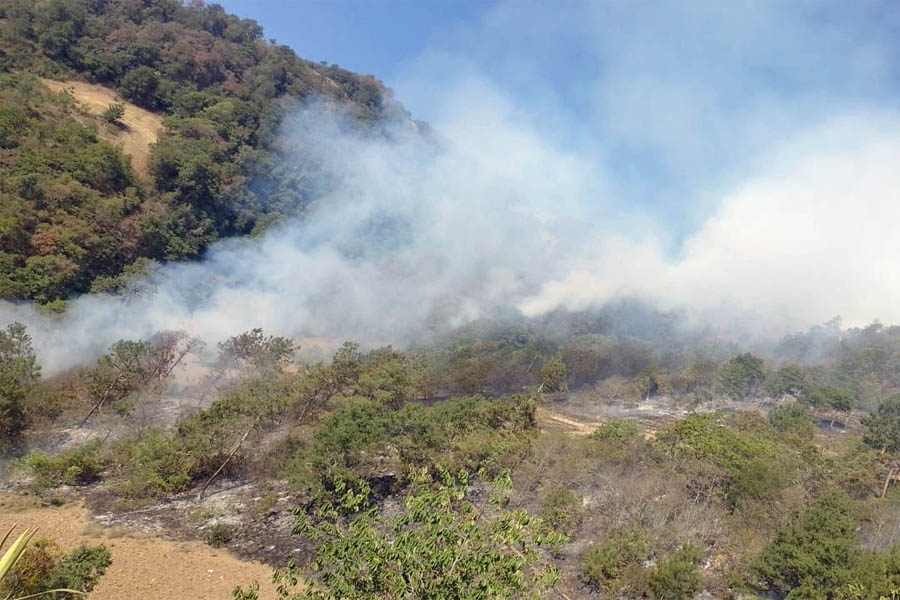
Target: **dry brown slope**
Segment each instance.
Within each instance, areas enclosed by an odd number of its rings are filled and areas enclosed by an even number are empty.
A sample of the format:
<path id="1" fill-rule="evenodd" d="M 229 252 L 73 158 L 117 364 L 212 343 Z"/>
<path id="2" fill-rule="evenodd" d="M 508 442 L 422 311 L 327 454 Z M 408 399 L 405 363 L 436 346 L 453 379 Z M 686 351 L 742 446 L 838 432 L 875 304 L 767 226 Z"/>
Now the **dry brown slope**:
<path id="1" fill-rule="evenodd" d="M 150 145 L 156 142 L 158 132 L 162 127 L 162 116 L 151 112 L 125 101 L 117 95 L 114 90 L 102 86 L 79 81 L 61 81 L 42 79 L 42 82 L 54 91 L 70 93 L 88 112 L 98 115 L 115 102 L 125 105 L 125 113 L 121 121 L 124 127 L 115 133 L 107 128 L 101 128 L 100 132 L 101 138 L 121 147 L 124 153 L 131 156 L 133 166 L 138 173 L 144 176 L 149 175 L 149 163 Z"/>
<path id="2" fill-rule="evenodd" d="M 105 544 L 112 554 L 112 564 L 97 586 L 88 596 L 91 600 L 164 600 L 172 598 L 196 600 L 228 600 L 235 585 L 247 585 L 254 580 L 262 583 L 260 597 L 264 600 L 274 600 L 275 596 L 268 584 L 273 568 L 259 563 L 242 561 L 223 550 L 217 550 L 199 542 L 180 542 L 102 529 L 93 523 L 88 512 L 83 506 L 71 504 L 60 507 L 22 506 L 22 498 L 4 495 L 0 500 L 0 531 L 5 531 L 14 524 L 39 527 L 38 537 L 47 537 L 68 551 L 80 544 Z"/>

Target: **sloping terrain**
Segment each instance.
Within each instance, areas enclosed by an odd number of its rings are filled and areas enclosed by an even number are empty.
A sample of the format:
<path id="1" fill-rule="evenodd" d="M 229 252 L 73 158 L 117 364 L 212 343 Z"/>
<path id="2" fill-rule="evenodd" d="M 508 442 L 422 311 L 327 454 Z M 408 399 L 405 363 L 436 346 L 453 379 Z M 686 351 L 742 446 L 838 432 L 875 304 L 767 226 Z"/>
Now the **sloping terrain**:
<path id="1" fill-rule="evenodd" d="M 126 101 L 113 90 L 103 86 L 75 80 L 59 81 L 43 78 L 42 82 L 55 91 L 70 93 L 79 104 L 93 114 L 99 115 L 112 104 L 122 104 L 125 108 L 124 116 L 120 119 L 121 127 L 112 126 L 100 130 L 99 134 L 101 138 L 121 148 L 124 153 L 132 158 L 132 165 L 136 172 L 145 177 L 149 176 L 150 145 L 156 143 L 159 132 L 163 126 L 161 116 Z"/>
<path id="2" fill-rule="evenodd" d="M 226 551 L 214 549 L 200 542 L 179 542 L 143 535 L 132 530 L 100 528 L 83 506 L 70 504 L 60 507 L 44 507 L 21 498 L 6 495 L 0 498 L 0 529 L 6 530 L 13 525 L 39 527 L 39 534 L 50 537 L 65 550 L 70 550 L 81 544 L 105 544 L 112 554 L 112 564 L 90 596 L 93 600 L 120 600 L 128 598 L 182 598 L 194 600 L 221 600 L 229 597 L 235 585 L 246 585 L 255 580 L 266 582 L 271 576 L 271 568 L 259 563 L 239 560 Z M 264 586 L 260 598 L 275 598 L 275 594 Z"/>

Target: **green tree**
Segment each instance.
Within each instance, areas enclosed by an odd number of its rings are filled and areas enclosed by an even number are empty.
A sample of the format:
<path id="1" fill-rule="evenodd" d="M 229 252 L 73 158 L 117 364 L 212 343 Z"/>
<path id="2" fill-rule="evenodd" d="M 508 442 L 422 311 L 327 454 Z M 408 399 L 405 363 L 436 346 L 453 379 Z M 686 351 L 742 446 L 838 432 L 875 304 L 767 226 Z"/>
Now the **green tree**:
<path id="1" fill-rule="evenodd" d="M 562 392 L 567 390 L 566 376 L 567 374 L 565 364 L 560 356 L 556 355 L 548 360 L 544 365 L 541 371 L 542 385 L 542 390 L 549 393 Z"/>
<path id="2" fill-rule="evenodd" d="M 808 386 L 806 374 L 802 367 L 795 365 L 786 365 L 778 370 L 767 382 L 766 386 L 769 394 L 777 398 L 785 395 L 789 395 L 798 400 L 804 399 Z"/>
<path id="3" fill-rule="evenodd" d="M 276 373 L 281 372 L 283 368 L 290 360 L 297 348 L 290 339 L 278 336 L 265 336 L 261 328 L 255 328 L 230 338 L 219 344 L 219 354 L 218 363 L 221 368 L 230 369 L 247 369 L 262 373 Z"/>
<path id="4" fill-rule="evenodd" d="M 122 93 L 126 98 L 139 105 L 151 109 L 156 108 L 158 101 L 157 94 L 160 83 L 160 76 L 155 70 L 147 66 L 142 66 L 128 72 L 122 79 L 120 88 Z"/>
<path id="5" fill-rule="evenodd" d="M 796 402 L 783 404 L 771 410 L 768 416 L 769 423 L 777 430 L 781 432 L 787 432 L 795 434 L 805 439 L 811 438 L 814 435 L 815 427 L 812 420 L 802 405 Z"/>
<path id="6" fill-rule="evenodd" d="M 863 439 L 866 444 L 882 451 L 895 452 L 900 451 L 900 393 L 883 400 L 875 412 L 864 418 L 862 422 L 868 429 Z"/>
<path id="7" fill-rule="evenodd" d="M 309 572 L 304 574 L 302 591 L 296 588 L 302 572 L 293 562 L 275 575 L 279 597 L 286 600 L 376 600 L 398 598 L 414 598 L 422 600 L 496 600 L 539 596 L 541 592 L 555 585 L 558 579 L 557 571 L 545 562 L 539 550 L 543 546 L 553 547 L 565 539 L 558 534 L 546 533 L 542 521 L 520 510 L 507 510 L 505 491 L 511 484 L 508 476 L 496 481 L 497 491 L 490 496 L 496 508 L 482 512 L 469 498 L 469 474 L 464 471 L 454 475 L 444 472 L 437 483 L 422 469 L 415 478 L 415 490 L 405 499 L 405 509 L 398 516 L 386 519 L 374 509 L 364 512 L 346 526 L 338 518 L 339 512 L 356 509 L 360 499 L 352 490 L 344 489 L 339 506 L 323 508 L 313 519 L 298 511 L 295 531 L 320 543 Z M 256 598 L 254 591 L 235 590 L 235 598 Z"/>
<path id="8" fill-rule="evenodd" d="M 736 399 L 744 399 L 756 393 L 760 384 L 765 380 L 764 364 L 762 359 L 750 353 L 744 353 L 731 358 L 721 369 L 719 375 L 719 382 L 725 394 Z"/>
<path id="9" fill-rule="evenodd" d="M 19 323 L 12 323 L 0 332 L 0 443 L 7 443 L 14 440 L 26 425 L 23 409 L 23 403 L 39 378 L 40 371 L 32 346 L 30 337 L 27 333 L 25 326 Z"/>

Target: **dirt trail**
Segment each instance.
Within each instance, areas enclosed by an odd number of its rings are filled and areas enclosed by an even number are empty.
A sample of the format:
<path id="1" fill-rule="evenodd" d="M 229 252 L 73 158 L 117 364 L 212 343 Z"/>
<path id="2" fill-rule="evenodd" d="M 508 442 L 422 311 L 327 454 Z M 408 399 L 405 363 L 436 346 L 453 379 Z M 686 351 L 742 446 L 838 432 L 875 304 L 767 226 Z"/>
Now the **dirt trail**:
<path id="1" fill-rule="evenodd" d="M 562 428 L 569 434 L 577 436 L 587 436 L 597 430 L 605 422 L 601 421 L 582 422 L 574 420 L 550 410 L 545 407 L 539 406 L 536 411 L 536 417 L 540 425 L 544 427 Z"/>
<path id="2" fill-rule="evenodd" d="M 77 81 L 61 81 L 42 79 L 42 82 L 53 90 L 59 92 L 68 91 L 85 108 L 90 112 L 98 115 L 115 102 L 125 105 L 125 114 L 121 120 L 123 127 L 116 133 L 104 127 L 100 127 L 100 137 L 122 148 L 125 154 L 131 155 L 133 168 L 142 176 L 149 176 L 149 163 L 150 145 L 156 142 L 158 132 L 162 127 L 162 117 L 121 99 L 114 90 L 98 85 Z"/>
<path id="3" fill-rule="evenodd" d="M 28 504 L 25 498 L 2 494 L 0 498 L 0 530 L 5 531 L 14 524 L 39 527 L 38 537 L 47 537 L 67 551 L 81 544 L 105 544 L 112 554 L 112 564 L 97 586 L 87 597 L 93 600 L 115 600 L 183 598 L 193 600 L 228 600 L 235 585 L 247 585 L 255 580 L 261 583 L 260 599 L 274 600 L 276 596 L 268 586 L 273 568 L 259 563 L 243 561 L 222 550 L 217 550 L 199 542 L 179 542 L 144 536 L 133 532 L 116 529 L 102 529 L 93 522 L 87 510 L 81 505 L 72 504 L 59 507 L 41 507 Z"/>

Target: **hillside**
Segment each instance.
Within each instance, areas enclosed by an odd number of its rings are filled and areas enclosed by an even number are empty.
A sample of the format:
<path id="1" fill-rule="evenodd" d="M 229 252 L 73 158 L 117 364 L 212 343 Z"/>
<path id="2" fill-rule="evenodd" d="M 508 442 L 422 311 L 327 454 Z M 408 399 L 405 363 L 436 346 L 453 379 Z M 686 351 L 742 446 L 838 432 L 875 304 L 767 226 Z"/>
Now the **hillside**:
<path id="1" fill-rule="evenodd" d="M 123 116 L 116 122 L 100 128 L 98 132 L 101 139 L 121 148 L 122 152 L 131 160 L 132 166 L 141 177 L 150 177 L 150 153 L 152 146 L 158 141 L 158 133 L 164 128 L 162 116 L 128 102 L 113 90 L 100 85 L 87 83 L 80 81 L 59 81 L 48 79 L 42 79 L 42 83 L 54 91 L 68 93 L 88 112 L 102 118 L 104 111 L 114 104 L 121 104 L 124 110 Z"/>
<path id="2" fill-rule="evenodd" d="M 376 131 L 384 124 L 408 121 L 406 112 L 377 79 L 297 57 L 291 49 L 263 39 L 262 29 L 253 21 L 226 14 L 221 7 L 200 2 L 186 6 L 175 0 L 97 2 L 89 0 L 3 0 L 0 4 L 0 155 L 0 297 L 49 303 L 89 291 L 117 292 L 130 277 L 156 262 L 197 258 L 217 238 L 258 232 L 284 216 L 298 214 L 316 198 L 316 176 L 281 158 L 275 140 L 283 116 L 313 97 L 339 107 L 350 115 L 355 127 Z M 124 117 L 110 124 L 100 116 L 119 97 L 124 103 Z M 65 87 L 75 98 L 58 95 Z"/>
<path id="3" fill-rule="evenodd" d="M 0 483 L 0 525 L 21 521 L 68 524 L 42 532 L 68 551 L 82 542 L 110 552 L 112 563 L 91 594 L 111 598 L 139 590 L 148 597 L 220 598 L 237 584 L 241 600 L 274 597 L 266 566 L 274 567 L 288 599 L 478 598 L 483 585 L 497 598 L 541 597 L 652 600 L 771 598 L 843 600 L 890 598 L 900 587 L 900 477 L 900 328 L 875 325 L 862 329 L 817 328 L 789 338 L 763 356 L 649 331 L 642 337 L 599 315 L 556 315 L 555 320 L 475 323 L 428 347 L 403 352 L 387 347 L 364 352 L 347 342 L 326 363 L 299 361 L 293 341 L 254 329 L 223 340 L 212 353 L 181 332 L 161 332 L 150 339 L 119 341 L 99 361 L 72 372 L 41 378 L 27 330 L 15 324 L 0 332 L 0 398 L 7 398 L 0 438 L 12 457 Z M 18 570 L 40 584 L 0 587 L 0 593 L 46 590 L 51 583 L 36 558 Z M 813 365 L 800 361 L 814 345 L 820 357 Z M 177 574 L 168 585 L 159 585 L 160 573 Z M 201 541 L 234 553 L 227 555 L 204 548 Z M 10 507 L 42 505 L 17 514 Z M 143 578 L 132 586 L 127 572 Z M 66 564 L 59 552 L 49 559 Z"/>

